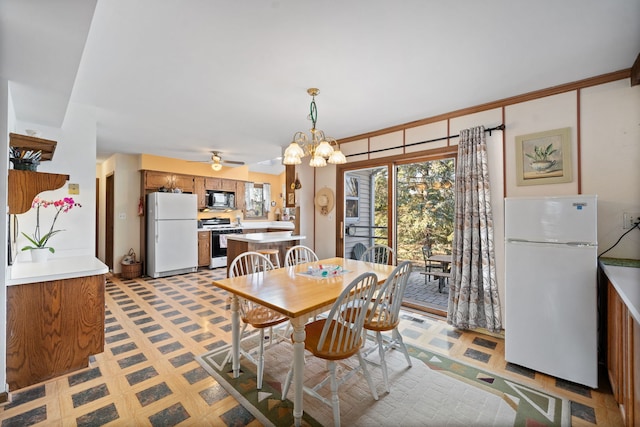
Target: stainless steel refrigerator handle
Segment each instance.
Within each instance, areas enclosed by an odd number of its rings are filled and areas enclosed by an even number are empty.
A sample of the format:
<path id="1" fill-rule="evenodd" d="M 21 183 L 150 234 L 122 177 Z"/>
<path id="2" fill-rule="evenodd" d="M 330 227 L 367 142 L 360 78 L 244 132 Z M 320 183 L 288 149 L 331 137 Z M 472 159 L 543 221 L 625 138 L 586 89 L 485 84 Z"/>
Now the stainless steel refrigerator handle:
<path id="1" fill-rule="evenodd" d="M 157 221 L 158 203 L 158 198 L 156 197 L 154 201 L 155 206 L 155 210 L 154 214 L 156 223 L 155 232 L 155 240 L 157 244 L 159 241 L 158 230 Z"/>

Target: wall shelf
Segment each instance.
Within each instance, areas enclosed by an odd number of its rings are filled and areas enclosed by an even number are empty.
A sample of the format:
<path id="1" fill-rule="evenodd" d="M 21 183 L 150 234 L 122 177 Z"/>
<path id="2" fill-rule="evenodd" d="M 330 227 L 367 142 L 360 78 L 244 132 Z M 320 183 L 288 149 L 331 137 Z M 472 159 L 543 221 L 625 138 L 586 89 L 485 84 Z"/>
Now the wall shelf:
<path id="1" fill-rule="evenodd" d="M 54 174 L 10 169 L 8 179 L 8 202 L 10 214 L 18 214 L 26 212 L 30 209 L 34 197 L 43 191 L 59 189 L 69 180 L 69 175 Z"/>
<path id="2" fill-rule="evenodd" d="M 10 147 L 26 150 L 41 151 L 41 161 L 53 160 L 52 159 L 57 143 L 56 141 L 48 140 L 40 138 L 29 136 L 12 133 L 10 133 Z"/>

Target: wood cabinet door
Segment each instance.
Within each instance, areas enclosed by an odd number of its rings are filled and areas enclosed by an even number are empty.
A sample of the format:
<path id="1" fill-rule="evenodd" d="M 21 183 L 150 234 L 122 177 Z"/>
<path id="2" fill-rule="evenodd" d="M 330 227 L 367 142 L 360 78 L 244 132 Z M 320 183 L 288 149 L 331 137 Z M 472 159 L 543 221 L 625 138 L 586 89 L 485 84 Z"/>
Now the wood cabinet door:
<path id="1" fill-rule="evenodd" d="M 195 193 L 194 184 L 194 177 L 190 175 L 175 175 L 175 188 L 182 190 L 182 192 L 187 193 Z"/>
<path id="2" fill-rule="evenodd" d="M 206 190 L 220 190 L 222 189 L 221 178 L 207 177 L 205 180 L 205 186 Z"/>
<path id="3" fill-rule="evenodd" d="M 632 401 L 631 412 L 629 418 L 631 421 L 630 425 L 640 426 L 640 323 L 636 322 L 632 319 L 632 323 L 630 337 L 632 342 L 631 355 L 631 372 L 629 377 L 632 382 L 631 385 L 632 396 L 631 403 Z"/>
<path id="4" fill-rule="evenodd" d="M 607 366 L 609 379 L 613 394 L 616 401 L 620 402 L 622 397 L 621 384 L 622 340 L 622 302 L 619 297 L 612 284 L 608 282 L 607 291 Z"/>
<path id="5" fill-rule="evenodd" d="M 223 191 L 237 192 L 236 191 L 236 180 L 222 179 L 221 182 L 221 186 Z"/>
<path id="6" fill-rule="evenodd" d="M 210 240 L 211 232 L 209 231 L 198 231 L 198 266 L 209 266 L 211 258 L 211 244 Z"/>
<path id="7" fill-rule="evenodd" d="M 206 207 L 206 200 L 205 181 L 205 177 L 194 177 L 194 192 L 197 196 L 198 204 L 198 209 L 202 209 Z"/>
<path id="8" fill-rule="evenodd" d="M 155 191 L 163 187 L 166 188 L 171 188 L 172 182 L 172 174 L 165 172 L 150 171 L 146 171 L 145 174 L 144 185 L 145 189 Z"/>
<path id="9" fill-rule="evenodd" d="M 245 183 L 241 181 L 237 181 L 235 182 L 236 188 L 235 187 L 236 196 L 235 200 L 236 204 L 236 209 L 242 211 L 246 210 L 245 209 Z"/>

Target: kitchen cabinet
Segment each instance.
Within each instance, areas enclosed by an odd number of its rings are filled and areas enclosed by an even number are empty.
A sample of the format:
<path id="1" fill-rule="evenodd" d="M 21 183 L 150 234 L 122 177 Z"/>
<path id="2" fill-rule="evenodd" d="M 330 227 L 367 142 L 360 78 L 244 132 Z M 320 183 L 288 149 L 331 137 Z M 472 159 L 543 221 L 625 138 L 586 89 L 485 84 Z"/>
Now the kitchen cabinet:
<path id="1" fill-rule="evenodd" d="M 607 288 L 607 371 L 614 397 L 619 406 L 625 426 L 640 426 L 640 323 L 633 318 L 628 308 L 616 290 L 613 284 L 609 280 Z"/>
<path id="2" fill-rule="evenodd" d="M 235 186 L 236 184 L 236 190 L 235 188 L 236 196 L 235 200 L 236 204 L 236 209 L 244 212 L 245 208 L 245 182 L 241 181 L 236 181 Z"/>
<path id="3" fill-rule="evenodd" d="M 221 190 L 221 178 L 207 177 L 205 179 L 205 186 L 206 190 Z"/>
<path id="4" fill-rule="evenodd" d="M 7 286 L 7 330 L 6 377 L 10 392 L 75 370 L 87 367 L 90 356 L 104 351 L 105 287 L 105 274 L 16 285 Z"/>
<path id="5" fill-rule="evenodd" d="M 44 191 L 59 189 L 69 180 L 69 175 L 65 175 L 18 170 L 10 169 L 8 176 L 8 205 L 10 214 L 18 214 L 26 212 L 31 208 L 32 202 L 35 196 Z"/>
<path id="6" fill-rule="evenodd" d="M 211 260 L 211 231 L 198 231 L 198 267 L 209 267 Z"/>
<path id="7" fill-rule="evenodd" d="M 204 209 L 207 205 L 206 201 L 205 178 L 203 177 L 194 177 L 194 192 L 197 196 L 198 209 Z"/>
<path id="8" fill-rule="evenodd" d="M 174 173 L 155 171 L 144 171 L 144 184 L 145 190 L 153 192 L 157 191 L 161 188 L 172 189 L 179 189 L 183 192 L 188 193 L 194 193 L 194 177 L 190 175 L 172 174 Z"/>

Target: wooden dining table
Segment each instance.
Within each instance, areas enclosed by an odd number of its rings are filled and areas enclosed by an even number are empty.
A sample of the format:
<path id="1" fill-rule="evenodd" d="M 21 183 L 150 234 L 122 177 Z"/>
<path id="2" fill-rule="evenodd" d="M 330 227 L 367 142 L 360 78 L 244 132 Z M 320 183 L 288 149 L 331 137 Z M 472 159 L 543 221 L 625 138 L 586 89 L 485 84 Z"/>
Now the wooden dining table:
<path id="1" fill-rule="evenodd" d="M 370 271 L 377 275 L 379 283 L 383 283 L 396 267 L 389 265 L 385 265 L 344 258 L 330 258 L 314 262 L 241 276 L 213 281 L 213 285 L 232 293 L 231 311 L 232 319 L 232 367 L 234 379 L 239 376 L 240 330 L 239 298 L 244 298 L 269 308 L 288 317 L 293 327 L 293 362 L 294 408 L 293 413 L 296 426 L 300 426 L 303 412 L 303 384 L 305 325 L 310 318 L 331 308 L 343 290 L 358 276 Z M 340 266 L 342 273 L 324 278 L 309 275 L 309 267 Z"/>

